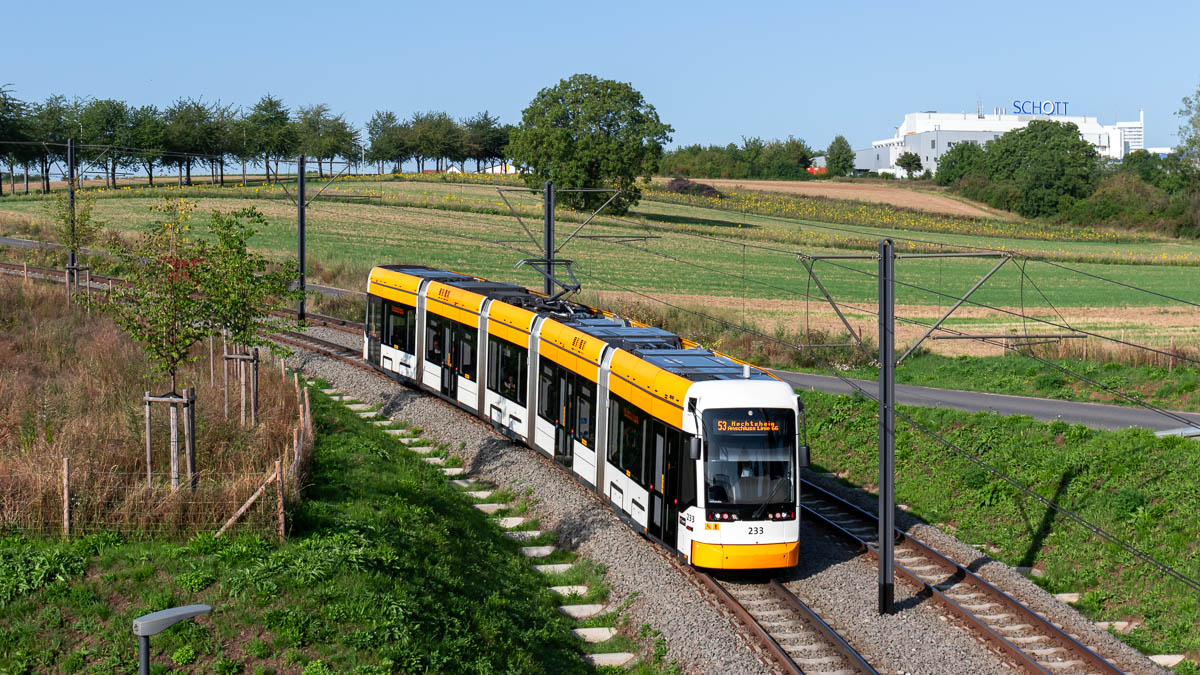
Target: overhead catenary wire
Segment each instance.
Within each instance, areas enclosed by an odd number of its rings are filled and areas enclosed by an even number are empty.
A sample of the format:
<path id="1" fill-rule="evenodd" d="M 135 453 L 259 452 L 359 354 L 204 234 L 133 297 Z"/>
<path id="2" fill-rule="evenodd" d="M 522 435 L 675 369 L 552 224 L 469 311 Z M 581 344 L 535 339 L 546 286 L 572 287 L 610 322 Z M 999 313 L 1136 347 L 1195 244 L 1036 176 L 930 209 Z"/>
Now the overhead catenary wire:
<path id="1" fill-rule="evenodd" d="M 1042 496 L 1017 479 L 998 469 L 921 424 L 905 413 L 897 410 L 897 416 L 917 430 L 996 476 L 1024 494 L 1033 498 L 1111 543 L 1134 555 L 1137 559 L 1150 565 L 1174 579 L 1194 589 L 1200 590 L 1200 582 L 1167 565 L 1072 511 Z M 809 347 L 794 344 L 704 313 L 679 306 L 636 290 L 589 272 L 577 271 L 578 276 L 592 278 L 635 295 L 669 306 L 681 311 L 703 317 L 732 329 L 740 330 L 764 339 L 810 353 L 814 358 L 832 369 L 837 377 L 863 397 L 877 403 L 876 397 L 852 380 L 843 376 Z M 526 254 L 528 253 L 507 244 L 459 233 L 438 231 L 441 235 L 492 245 Z"/>
<path id="2" fill-rule="evenodd" d="M 987 471 L 1024 494 L 1065 516 L 1077 524 L 1176 580 L 1195 590 L 1200 590 L 1200 582 L 1168 565 L 1088 520 L 1079 514 L 1044 497 L 1022 482 L 981 459 L 977 454 L 967 451 L 898 409 L 895 414 L 916 430 Z M 578 276 L 589 277 L 673 308 L 700 316 L 734 329 L 740 329 L 768 340 L 798 348 L 800 347 L 750 329 L 744 329 L 734 324 L 695 310 L 684 308 L 627 287 L 600 276 L 583 272 L 577 272 Z M 833 368 L 835 376 L 849 386 L 859 395 L 878 404 L 878 399 L 854 381 L 841 375 Z M 810 349 L 813 358 L 832 368 L 830 364 Z"/>

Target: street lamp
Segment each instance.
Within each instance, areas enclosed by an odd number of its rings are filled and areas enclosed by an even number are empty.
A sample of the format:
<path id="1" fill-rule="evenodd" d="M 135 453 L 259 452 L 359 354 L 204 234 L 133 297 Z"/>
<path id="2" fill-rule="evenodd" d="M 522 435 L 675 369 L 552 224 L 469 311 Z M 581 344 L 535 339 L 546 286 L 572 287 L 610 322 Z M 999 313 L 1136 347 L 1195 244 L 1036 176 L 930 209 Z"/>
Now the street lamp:
<path id="1" fill-rule="evenodd" d="M 200 604 L 166 609 L 141 616 L 133 620 L 133 632 L 139 639 L 139 669 L 140 675 L 149 675 L 150 671 L 149 656 L 149 637 L 163 631 L 177 623 L 213 611 L 211 606 Z"/>

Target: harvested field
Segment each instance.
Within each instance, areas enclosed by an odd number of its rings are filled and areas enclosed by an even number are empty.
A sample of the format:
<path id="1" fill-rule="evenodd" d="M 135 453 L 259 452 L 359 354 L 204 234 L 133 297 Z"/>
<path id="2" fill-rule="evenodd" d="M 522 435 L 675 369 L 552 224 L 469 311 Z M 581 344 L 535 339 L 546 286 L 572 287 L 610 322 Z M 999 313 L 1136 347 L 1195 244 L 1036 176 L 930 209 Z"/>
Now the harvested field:
<path id="1" fill-rule="evenodd" d="M 997 213 L 978 206 L 974 206 L 934 192 L 913 189 L 899 185 L 888 185 L 851 182 L 815 181 L 774 181 L 731 179 L 705 179 L 700 180 L 720 190 L 748 190 L 786 194 L 883 203 L 895 206 L 938 213 L 986 218 L 997 218 Z M 664 183 L 669 179 L 656 177 L 655 182 Z"/>

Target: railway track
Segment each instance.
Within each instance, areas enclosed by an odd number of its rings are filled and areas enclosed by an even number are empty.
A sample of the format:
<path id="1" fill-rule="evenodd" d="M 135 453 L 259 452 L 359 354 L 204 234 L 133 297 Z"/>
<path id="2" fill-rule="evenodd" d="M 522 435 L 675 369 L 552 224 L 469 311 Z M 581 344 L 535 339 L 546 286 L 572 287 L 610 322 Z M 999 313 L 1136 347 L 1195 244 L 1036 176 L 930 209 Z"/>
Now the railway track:
<path id="1" fill-rule="evenodd" d="M 920 541 L 897 529 L 895 533 L 895 569 L 898 575 L 921 588 L 922 592 L 975 632 L 1004 657 L 1025 672 L 1043 674 L 1122 673 L 1119 669 L 1051 622 L 966 568 Z M 802 490 L 801 508 L 807 516 L 822 522 L 833 530 L 866 549 L 877 560 L 878 523 L 877 516 L 804 479 Z"/>
<path id="2" fill-rule="evenodd" d="M 744 583 L 718 580 L 705 572 L 694 571 L 700 582 L 714 593 L 720 602 L 730 609 L 756 639 L 776 664 L 786 672 L 828 675 L 874 675 L 876 671 L 839 635 L 809 607 L 777 581 Z M 340 344 L 292 331 L 282 331 L 272 338 L 288 345 L 334 359 L 388 380 L 394 381 L 362 360 L 359 351 Z"/>
<path id="3" fill-rule="evenodd" d="M 775 579 L 766 583 L 745 579 L 719 580 L 708 573 L 696 571 L 697 577 L 741 622 L 767 653 L 785 672 L 815 675 L 874 675 L 877 671 L 812 609 Z"/>

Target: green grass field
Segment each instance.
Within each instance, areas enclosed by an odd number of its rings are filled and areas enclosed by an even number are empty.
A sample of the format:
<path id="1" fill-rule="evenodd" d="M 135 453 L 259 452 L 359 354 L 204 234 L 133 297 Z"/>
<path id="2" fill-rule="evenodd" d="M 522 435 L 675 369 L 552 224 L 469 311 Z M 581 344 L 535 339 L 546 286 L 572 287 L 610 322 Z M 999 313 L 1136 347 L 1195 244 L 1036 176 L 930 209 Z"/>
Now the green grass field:
<path id="1" fill-rule="evenodd" d="M 205 532 L 183 542 L 161 539 L 135 541 L 104 534 L 72 541 L 0 536 L 0 671 L 7 673 L 62 672 L 130 672 L 137 651 L 130 620 L 146 612 L 197 602 L 213 605 L 212 615 L 181 624 L 152 639 L 153 659 L 159 673 L 172 661 L 192 672 L 241 673 L 297 672 L 318 659 L 329 668 L 304 671 L 367 674 L 400 672 L 588 672 L 578 640 L 569 631 L 576 623 L 557 612 L 557 600 L 514 542 L 506 537 L 433 467 L 395 440 L 344 407 L 313 392 L 317 439 L 305 498 L 291 513 L 292 539 L 281 545 L 253 535 L 216 538 Z"/>
<path id="2" fill-rule="evenodd" d="M 1020 240 L 1020 246 L 998 238 L 842 225 L 825 225 L 768 215 L 745 214 L 645 199 L 628 218 L 598 217 L 586 234 L 655 237 L 622 241 L 576 238 L 559 253 L 575 261 L 586 285 L 596 289 L 625 287 L 643 292 L 798 300 L 817 293 L 794 253 L 847 254 L 882 236 L 913 237 L 955 245 L 1020 248 L 1041 254 L 1062 254 L 1065 264 L 1080 271 L 1186 299 L 1195 298 L 1190 267 L 1179 264 L 1200 253 L 1200 242 L 1155 240 L 1122 243 Z M 414 262 L 449 267 L 499 280 L 538 284 L 537 274 L 514 267 L 521 258 L 535 255 L 533 244 L 491 186 L 438 183 L 360 181 L 332 185 L 326 194 L 339 201 L 316 200 L 308 211 L 308 248 L 310 259 L 329 267 L 342 267 L 359 275 L 376 262 Z M 1164 298 L 1096 280 L 1041 262 L 1029 262 L 1023 270 L 1013 260 L 973 297 L 973 301 L 1013 308 L 1159 306 L 1178 304 Z M 270 226 L 257 237 L 258 246 L 279 256 L 293 255 L 295 244 L 295 209 L 279 188 L 199 188 L 182 190 L 100 192 L 96 216 L 117 230 L 132 231 L 151 221 L 154 194 L 190 194 L 199 200 L 198 221 L 207 209 L 231 210 L 254 205 L 269 215 Z M 971 259 L 904 259 L 897 263 L 899 304 L 942 306 L 970 287 L 995 261 Z M 829 261 L 815 264 L 823 283 L 838 301 L 872 304 L 877 292 L 873 261 Z M 45 236 L 46 227 L 31 226 L 31 220 L 43 220 L 43 201 L 17 198 L 0 202 L 0 233 Z M 510 198 L 536 236 L 540 236 L 540 210 L 534 195 L 511 193 Z M 560 241 L 568 235 L 582 214 L 560 212 Z M 383 196 L 384 203 L 346 203 L 346 192 Z M 928 250 L 928 246 L 897 239 L 898 250 Z M 945 296 L 915 289 L 904 284 L 940 290 Z M 1142 262 L 1116 265 L 1113 259 Z"/>
<path id="3" fill-rule="evenodd" d="M 1200 604 L 1195 593 L 1091 532 L 1020 493 L 980 467 L 897 419 L 896 494 L 898 503 L 910 505 L 912 514 L 1012 565 L 1033 566 L 1045 573 L 1032 579 L 1052 592 L 1081 592 L 1078 608 L 1096 620 L 1139 619 L 1141 626 L 1122 639 L 1149 653 L 1193 653 L 1200 648 Z M 1200 464 L 1194 441 L 1176 437 L 1158 439 L 1144 429 L 1102 432 L 1060 422 L 1038 423 L 1029 418 L 901 406 L 900 410 L 924 426 L 939 430 L 969 454 L 1009 474 L 1041 494 L 1193 578 L 1200 577 L 1200 545 L 1195 536 L 1194 515 L 1200 507 L 1192 482 L 1178 477 L 1196 475 Z M 877 480 L 877 408 L 872 401 L 812 392 L 805 394 L 815 471 L 835 472 L 853 485 L 874 485 Z"/>

